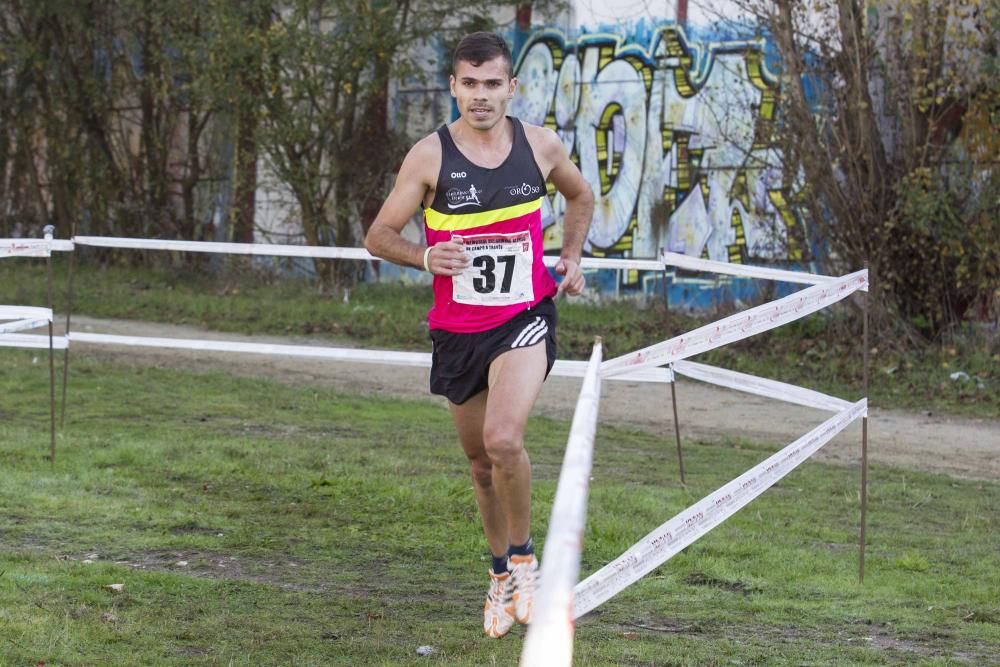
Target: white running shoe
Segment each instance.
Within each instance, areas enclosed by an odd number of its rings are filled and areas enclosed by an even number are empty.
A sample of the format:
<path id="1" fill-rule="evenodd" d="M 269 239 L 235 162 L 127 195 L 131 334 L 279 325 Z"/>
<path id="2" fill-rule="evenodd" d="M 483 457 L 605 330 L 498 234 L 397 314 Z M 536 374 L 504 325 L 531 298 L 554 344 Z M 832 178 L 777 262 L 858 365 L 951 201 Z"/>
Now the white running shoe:
<path id="1" fill-rule="evenodd" d="M 532 618 L 535 591 L 537 583 L 538 562 L 534 554 L 524 556 L 514 555 L 509 556 L 509 566 L 511 577 L 511 595 L 514 605 L 514 617 L 518 623 L 526 625 L 530 623 Z"/>
<path id="2" fill-rule="evenodd" d="M 515 607 L 511 595 L 511 573 L 507 572 L 497 575 L 490 568 L 489 573 L 491 581 L 484 608 L 484 632 L 488 637 L 499 638 L 507 634 L 515 623 L 514 612 Z"/>

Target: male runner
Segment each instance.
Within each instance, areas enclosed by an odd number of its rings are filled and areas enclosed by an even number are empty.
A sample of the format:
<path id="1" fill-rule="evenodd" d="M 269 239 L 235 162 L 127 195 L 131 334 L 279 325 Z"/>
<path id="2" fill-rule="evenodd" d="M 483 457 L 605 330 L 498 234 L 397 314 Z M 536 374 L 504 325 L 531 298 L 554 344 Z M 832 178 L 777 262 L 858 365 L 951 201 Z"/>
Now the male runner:
<path id="1" fill-rule="evenodd" d="M 367 234 L 366 245 L 370 253 L 400 265 L 422 268 L 433 274 L 434 304 L 428 315 L 433 348 L 430 392 L 447 397 L 458 436 L 470 464 L 475 493 L 493 562 L 484 613 L 486 635 L 502 638 L 516 622 L 527 624 L 531 617 L 537 567 L 530 533 L 531 469 L 523 441 L 526 422 L 555 357 L 556 310 L 552 299 L 560 291 L 577 296 L 585 287 L 579 261 L 593 211 L 593 193 L 554 132 L 505 116 L 516 87 L 510 51 L 502 37 L 481 31 L 464 37 L 454 53 L 450 87 L 461 117 L 415 144 L 403 161 L 393 189 Z M 544 265 L 540 211 L 547 178 L 566 198 L 561 257 L 554 270 L 564 277 L 557 287 Z M 402 239 L 401 232 L 418 206 L 423 206 L 427 246 Z"/>

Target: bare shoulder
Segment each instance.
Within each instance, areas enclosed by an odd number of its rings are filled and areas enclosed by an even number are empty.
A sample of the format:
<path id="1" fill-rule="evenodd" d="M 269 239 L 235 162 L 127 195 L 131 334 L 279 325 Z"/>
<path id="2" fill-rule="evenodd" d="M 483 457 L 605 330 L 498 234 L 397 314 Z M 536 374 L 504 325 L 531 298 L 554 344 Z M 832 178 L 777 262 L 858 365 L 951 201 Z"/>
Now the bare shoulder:
<path id="1" fill-rule="evenodd" d="M 526 137 L 531 147 L 539 166 L 546 177 L 550 171 L 568 157 L 561 140 L 557 134 L 550 129 L 522 122 Z"/>
<path id="2" fill-rule="evenodd" d="M 400 171 L 402 176 L 404 169 L 408 177 L 416 178 L 433 186 L 436 182 L 442 159 L 441 142 L 436 132 L 428 135 L 413 145 L 405 158 Z"/>
<path id="3" fill-rule="evenodd" d="M 555 151 L 561 153 L 563 149 L 562 141 L 554 131 L 548 128 L 530 124 L 522 121 L 522 125 L 525 131 L 525 134 L 532 148 L 537 152 L 550 152 Z"/>

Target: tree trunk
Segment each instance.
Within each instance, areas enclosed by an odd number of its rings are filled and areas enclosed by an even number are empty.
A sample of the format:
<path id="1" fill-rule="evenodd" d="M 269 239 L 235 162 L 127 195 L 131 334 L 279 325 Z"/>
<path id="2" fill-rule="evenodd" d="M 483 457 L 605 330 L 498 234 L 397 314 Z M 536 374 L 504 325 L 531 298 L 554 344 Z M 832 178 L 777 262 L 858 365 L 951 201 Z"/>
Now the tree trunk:
<path id="1" fill-rule="evenodd" d="M 259 102 L 264 91 L 262 58 L 259 51 L 255 51 L 246 57 L 244 66 L 240 70 L 240 86 L 247 92 L 237 110 L 237 130 L 235 168 L 234 204 L 232 212 L 232 237 L 234 242 L 253 243 L 255 232 L 255 200 L 258 183 L 258 150 Z M 271 19 L 270 12 L 256 7 L 251 9 L 247 19 L 247 32 L 263 32 L 268 29 Z"/>
<path id="2" fill-rule="evenodd" d="M 354 247 L 360 240 L 354 238 L 354 230 L 350 218 L 353 213 L 351 183 L 358 178 L 357 170 L 347 166 L 356 164 L 356 156 L 350 154 L 346 147 L 362 146 L 355 136 L 355 118 L 357 113 L 358 91 L 358 76 L 356 72 L 352 79 L 350 92 L 343 107 L 343 121 L 340 138 L 341 149 L 337 156 L 337 173 L 334 197 L 335 203 L 335 242 L 338 247 Z M 333 275 L 337 285 L 348 289 L 353 287 L 357 281 L 357 266 L 351 266 L 352 262 L 340 261 L 335 263 Z"/>

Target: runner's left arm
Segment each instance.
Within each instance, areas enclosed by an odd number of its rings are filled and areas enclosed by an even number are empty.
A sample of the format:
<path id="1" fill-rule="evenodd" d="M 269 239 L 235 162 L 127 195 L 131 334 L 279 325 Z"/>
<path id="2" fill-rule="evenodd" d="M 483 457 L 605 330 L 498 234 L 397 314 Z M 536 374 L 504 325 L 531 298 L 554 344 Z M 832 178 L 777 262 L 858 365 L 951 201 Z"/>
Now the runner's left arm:
<path id="1" fill-rule="evenodd" d="M 594 208 L 594 196 L 590 185 L 570 159 L 561 141 L 555 133 L 548 130 L 542 133 L 543 149 L 547 164 L 553 165 L 547 176 L 560 193 L 565 197 L 567 204 L 563 219 L 563 242 L 560 259 L 555 268 L 556 272 L 564 276 L 559 286 L 559 290 L 574 296 L 582 293 L 585 285 L 584 275 L 580 266 L 581 255 L 591 222 Z"/>

